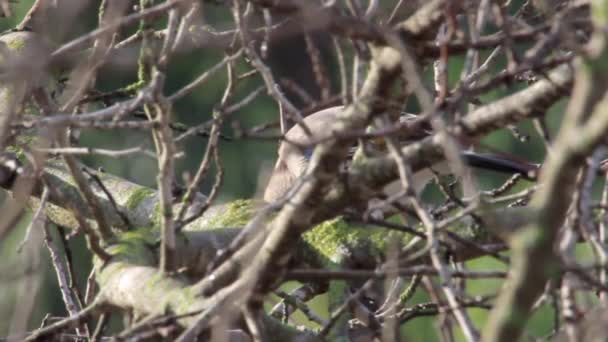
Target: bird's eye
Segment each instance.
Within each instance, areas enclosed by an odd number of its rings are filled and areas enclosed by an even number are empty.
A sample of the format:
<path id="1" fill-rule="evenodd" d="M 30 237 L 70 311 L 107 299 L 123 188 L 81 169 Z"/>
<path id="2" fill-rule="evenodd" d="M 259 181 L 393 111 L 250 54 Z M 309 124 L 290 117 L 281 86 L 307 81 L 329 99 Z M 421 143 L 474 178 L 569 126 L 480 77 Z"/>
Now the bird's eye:
<path id="1" fill-rule="evenodd" d="M 314 147 L 312 145 L 311 147 L 307 147 L 302 150 L 303 154 L 306 160 L 310 160 L 312 157 L 314 151 Z"/>

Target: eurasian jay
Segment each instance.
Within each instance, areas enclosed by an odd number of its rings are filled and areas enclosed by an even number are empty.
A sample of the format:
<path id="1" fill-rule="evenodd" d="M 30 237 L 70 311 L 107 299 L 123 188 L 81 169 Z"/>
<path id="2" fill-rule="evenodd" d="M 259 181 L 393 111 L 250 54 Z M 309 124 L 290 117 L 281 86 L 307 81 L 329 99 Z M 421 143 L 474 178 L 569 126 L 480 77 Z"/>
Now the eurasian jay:
<path id="1" fill-rule="evenodd" d="M 309 131 L 310 135 L 299 125 L 292 127 L 285 135 L 285 141 L 281 142 L 278 151 L 278 158 L 264 194 L 264 201 L 272 202 L 284 195 L 290 188 L 296 179 L 306 171 L 314 146 L 310 143 L 330 137 L 331 127 L 344 107 L 340 106 L 328 108 L 314 113 L 304 118 L 304 122 Z M 464 151 L 460 154 L 464 162 L 470 166 L 500 172 L 513 174 L 518 173 L 529 179 L 534 177 L 537 166 L 532 164 L 520 162 L 499 155 L 485 154 L 480 154 L 469 151 Z M 429 168 L 416 172 L 413 176 L 414 190 L 419 193 L 423 190 L 427 183 L 433 179 L 434 174 Z M 442 173 L 449 173 L 449 167 L 446 161 L 432 167 L 434 171 Z M 396 187 L 390 184 L 384 191 L 389 192 Z"/>

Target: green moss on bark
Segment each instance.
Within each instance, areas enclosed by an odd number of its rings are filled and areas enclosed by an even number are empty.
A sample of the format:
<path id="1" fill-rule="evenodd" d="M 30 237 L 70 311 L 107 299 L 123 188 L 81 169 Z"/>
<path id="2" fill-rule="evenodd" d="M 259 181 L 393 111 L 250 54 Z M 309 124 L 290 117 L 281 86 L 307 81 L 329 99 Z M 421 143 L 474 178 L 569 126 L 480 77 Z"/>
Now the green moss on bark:
<path id="1" fill-rule="evenodd" d="M 127 209 L 132 210 L 136 208 L 147 198 L 151 196 L 155 195 L 155 191 L 149 188 L 143 187 L 141 187 L 133 192 L 127 201 L 125 205 Z"/>
<path id="2" fill-rule="evenodd" d="M 220 212 L 210 219 L 208 225 L 210 227 L 242 227 L 246 225 L 253 216 L 255 212 L 255 206 L 252 200 L 239 199 L 223 205 L 219 210 Z"/>
<path id="3" fill-rule="evenodd" d="M 151 227 L 139 227 L 130 231 L 117 233 L 117 242 L 108 247 L 108 252 L 114 256 L 133 264 L 140 265 L 153 265 L 155 262 L 155 254 L 154 247 L 158 241 L 159 235 L 158 229 Z"/>
<path id="4" fill-rule="evenodd" d="M 322 257 L 324 265 L 329 266 L 333 263 L 340 264 L 346 250 L 362 249 L 374 257 L 381 257 L 389 242 L 400 241 L 406 244 L 412 236 L 407 234 L 375 227 L 359 227 L 348 223 L 341 216 L 319 224 L 302 235 L 304 253 L 310 251 L 315 254 L 314 258 Z M 253 200 L 236 200 L 229 203 L 213 208 L 213 212 L 206 225 L 210 228 L 225 227 L 244 227 L 253 216 L 257 207 Z"/>

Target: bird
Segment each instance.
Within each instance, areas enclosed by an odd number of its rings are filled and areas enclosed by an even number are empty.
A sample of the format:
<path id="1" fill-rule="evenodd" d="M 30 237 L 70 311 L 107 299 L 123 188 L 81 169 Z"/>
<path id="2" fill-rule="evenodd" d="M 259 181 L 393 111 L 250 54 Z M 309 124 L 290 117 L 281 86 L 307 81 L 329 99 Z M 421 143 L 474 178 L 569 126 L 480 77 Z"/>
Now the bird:
<path id="1" fill-rule="evenodd" d="M 341 106 L 336 106 L 321 110 L 309 115 L 303 119 L 304 125 L 296 125 L 287 131 L 278 149 L 278 157 L 266 187 L 263 198 L 266 202 L 271 203 L 283 197 L 298 178 L 305 173 L 314 149 L 314 143 L 330 137 L 332 124 L 336 121 L 345 107 Z M 521 174 L 524 178 L 534 180 L 538 165 L 521 161 L 503 154 L 477 153 L 469 150 L 461 151 L 461 159 L 469 166 L 509 174 Z M 428 168 L 419 171 L 413 174 L 413 188 L 419 194 L 424 188 L 436 175 L 433 171 L 441 173 L 449 173 L 450 169 L 448 163 L 444 161 L 439 164 L 432 166 L 432 170 Z M 396 182 L 385 187 L 385 192 L 389 195 L 393 194 L 399 187 Z M 429 130 L 421 128 L 420 136 L 430 134 Z M 405 120 L 416 117 L 413 115 L 405 115 Z"/>

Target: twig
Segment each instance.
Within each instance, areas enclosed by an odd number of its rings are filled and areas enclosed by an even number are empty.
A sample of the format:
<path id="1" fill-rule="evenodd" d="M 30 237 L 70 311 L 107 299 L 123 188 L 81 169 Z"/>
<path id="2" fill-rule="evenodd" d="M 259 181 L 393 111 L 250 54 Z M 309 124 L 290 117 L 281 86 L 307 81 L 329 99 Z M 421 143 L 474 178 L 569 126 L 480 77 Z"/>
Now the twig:
<path id="1" fill-rule="evenodd" d="M 40 225 L 44 224 L 44 213 L 48 199 L 49 195 L 48 188 L 44 187 L 39 203 L 26 230 L 26 232 L 23 239 L 20 243 L 17 248 L 17 252 L 20 254 L 24 246 L 28 241 L 31 235 L 33 229 L 37 229 Z"/>
<path id="2" fill-rule="evenodd" d="M 67 273 L 62 261 L 60 259 L 58 247 L 52 238 L 48 227 L 49 223 L 45 223 L 44 226 L 45 244 L 49 250 L 58 281 L 64 303 L 68 312 L 71 317 L 77 316 L 81 309 L 77 302 L 75 294 L 70 287 Z M 88 329 L 82 330 L 82 327 L 77 327 L 76 330 L 78 335 L 84 335 L 86 330 Z M 88 332 L 86 332 L 87 336 Z"/>
<path id="3" fill-rule="evenodd" d="M 87 321 L 95 314 L 101 310 L 103 306 L 103 301 L 97 298 L 93 303 L 82 310 L 71 316 L 46 327 L 39 329 L 32 333 L 23 340 L 28 341 L 40 341 L 50 337 L 64 330 L 76 327 Z"/>
<path id="4" fill-rule="evenodd" d="M 162 14 L 178 5 L 185 0 L 169 0 L 160 4 L 122 18 L 120 20 L 112 22 L 89 33 L 73 40 L 63 45 L 52 53 L 51 57 L 55 59 L 60 57 L 80 47 L 84 44 L 108 32 L 113 31 L 121 27 L 132 24 L 141 19 L 152 17 Z"/>

